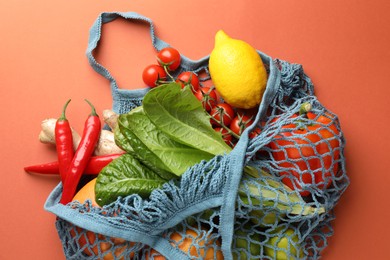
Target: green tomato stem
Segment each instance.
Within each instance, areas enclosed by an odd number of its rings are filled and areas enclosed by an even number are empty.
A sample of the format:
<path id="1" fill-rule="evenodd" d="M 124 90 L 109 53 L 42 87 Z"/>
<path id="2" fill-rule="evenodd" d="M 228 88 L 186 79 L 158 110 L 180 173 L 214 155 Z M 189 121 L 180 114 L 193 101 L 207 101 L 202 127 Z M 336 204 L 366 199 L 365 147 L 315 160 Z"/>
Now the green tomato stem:
<path id="1" fill-rule="evenodd" d="M 234 137 L 238 139 L 240 138 L 240 135 L 238 135 L 232 131 L 231 130 L 231 129 L 226 126 L 222 121 L 222 120 L 220 121 L 211 116 L 210 117 L 211 119 L 217 123 L 221 125 L 221 127 L 228 131 L 228 133 L 232 135 Z"/>
<path id="2" fill-rule="evenodd" d="M 175 82 L 175 79 L 174 78 L 170 73 L 167 65 L 163 65 L 163 67 L 166 73 L 169 77 L 171 80 L 171 82 Z"/>
<path id="3" fill-rule="evenodd" d="M 304 103 L 300 106 L 299 115 L 303 115 L 309 112 L 312 108 L 312 107 L 311 103 L 307 102 Z"/>

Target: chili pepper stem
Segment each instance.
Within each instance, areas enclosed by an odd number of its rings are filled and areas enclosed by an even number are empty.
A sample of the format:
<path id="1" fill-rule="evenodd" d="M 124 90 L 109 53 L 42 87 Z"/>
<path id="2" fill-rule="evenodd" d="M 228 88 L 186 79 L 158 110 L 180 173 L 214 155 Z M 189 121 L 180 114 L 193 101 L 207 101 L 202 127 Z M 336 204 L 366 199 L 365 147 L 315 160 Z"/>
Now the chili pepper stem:
<path id="1" fill-rule="evenodd" d="M 96 112 L 95 108 L 89 100 L 85 99 L 85 100 L 91 107 L 91 114 L 89 115 L 94 116 L 98 116 L 98 114 Z"/>
<path id="2" fill-rule="evenodd" d="M 61 116 L 57 119 L 60 120 L 67 120 L 65 113 L 66 110 L 69 103 L 70 103 L 71 99 L 69 99 L 65 104 L 62 111 Z"/>

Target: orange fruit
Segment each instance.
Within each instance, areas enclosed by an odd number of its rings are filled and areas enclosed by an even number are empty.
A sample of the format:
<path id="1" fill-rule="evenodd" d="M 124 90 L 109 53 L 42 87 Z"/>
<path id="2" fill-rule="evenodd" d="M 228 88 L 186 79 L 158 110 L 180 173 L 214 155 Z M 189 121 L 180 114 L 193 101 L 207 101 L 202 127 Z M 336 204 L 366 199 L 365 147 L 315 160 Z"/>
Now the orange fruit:
<path id="1" fill-rule="evenodd" d="M 198 234 L 195 230 L 191 229 L 187 229 L 184 237 L 180 232 L 175 232 L 169 237 L 177 243 L 171 243 L 172 245 L 177 247 L 184 252 L 189 254 L 194 257 L 200 258 L 206 260 L 223 260 L 224 258 L 220 249 L 216 251 L 212 245 L 215 242 L 219 247 L 220 245 L 219 240 L 212 240 L 208 235 L 207 239 L 205 238 L 199 238 Z M 156 260 L 167 260 L 163 255 L 157 255 L 153 257 Z M 156 250 L 152 249 L 150 252 L 150 255 L 159 254 Z M 197 251 L 197 244 L 201 248 Z M 205 240 L 208 240 L 206 246 L 205 244 Z M 146 259 L 148 260 L 149 256 L 147 254 Z"/>
<path id="2" fill-rule="evenodd" d="M 91 256 L 98 256 L 99 252 L 99 248 L 102 253 L 107 253 L 102 258 L 98 258 L 105 260 L 120 259 L 124 259 L 125 255 L 119 258 L 121 254 L 125 251 L 128 246 L 133 246 L 135 243 L 126 243 L 125 239 L 117 238 L 110 238 L 110 242 L 108 241 L 106 236 L 88 231 L 76 226 L 70 232 L 72 237 L 76 237 L 76 233 L 83 233 L 78 239 L 78 243 L 81 249 L 88 244 L 91 246 L 85 248 L 83 251 L 86 255 Z M 94 207 L 99 207 L 95 199 L 95 189 L 96 177 L 80 189 L 76 194 L 73 199 L 73 201 L 78 201 L 82 203 L 89 199 Z M 134 257 L 134 252 L 130 252 L 130 257 Z M 115 246 L 115 250 L 113 253 L 111 248 Z M 101 240 L 103 242 L 97 242 Z"/>
<path id="3" fill-rule="evenodd" d="M 95 199 L 95 190 L 96 178 L 94 178 L 80 189 L 73 198 L 72 202 L 73 201 L 80 201 L 78 202 L 83 203 L 87 200 L 90 199 L 92 202 L 92 206 L 99 207 Z"/>

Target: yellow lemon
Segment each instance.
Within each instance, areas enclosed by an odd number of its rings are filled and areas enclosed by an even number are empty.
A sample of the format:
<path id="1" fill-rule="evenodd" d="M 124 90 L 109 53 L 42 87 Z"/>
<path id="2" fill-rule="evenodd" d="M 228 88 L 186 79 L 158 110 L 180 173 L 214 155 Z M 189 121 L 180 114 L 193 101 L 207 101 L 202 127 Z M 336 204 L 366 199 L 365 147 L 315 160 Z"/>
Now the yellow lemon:
<path id="1" fill-rule="evenodd" d="M 264 92 L 266 87 L 267 79 L 267 73 L 261 58 L 257 52 L 251 45 L 241 40 L 230 38 L 224 31 L 220 30 L 216 33 L 215 40 L 215 45 L 210 55 L 209 62 L 209 67 L 210 75 L 217 90 L 225 102 L 235 107 L 247 109 L 255 107 L 260 104 Z"/>
<path id="2" fill-rule="evenodd" d="M 284 231 L 282 227 L 278 227 L 273 233 L 272 231 L 272 236 L 267 241 L 265 247 L 265 251 L 266 255 L 275 259 L 282 260 L 292 260 L 299 259 L 303 258 L 304 254 L 303 250 L 299 244 L 299 238 L 295 231 L 291 227 Z"/>

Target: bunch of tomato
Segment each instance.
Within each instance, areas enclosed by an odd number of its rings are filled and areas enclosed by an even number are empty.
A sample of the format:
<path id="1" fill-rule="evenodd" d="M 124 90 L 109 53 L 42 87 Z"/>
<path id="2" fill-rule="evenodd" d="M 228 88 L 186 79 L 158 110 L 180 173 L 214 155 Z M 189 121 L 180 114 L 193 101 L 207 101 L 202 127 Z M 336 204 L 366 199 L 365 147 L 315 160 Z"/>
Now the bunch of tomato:
<path id="1" fill-rule="evenodd" d="M 190 71 L 185 71 L 179 74 L 176 78 L 171 75 L 171 72 L 175 71 L 181 64 L 181 55 L 177 50 L 171 47 L 167 47 L 157 52 L 157 63 L 147 66 L 144 70 L 142 75 L 144 83 L 148 86 L 152 88 L 168 82 L 175 82 L 181 84 L 182 88 L 189 86 L 197 99 L 201 101 L 204 108 L 210 115 L 210 123 L 215 130 L 221 133 L 224 140 L 229 146 L 234 147 L 235 144 L 244 130 L 253 123 L 253 119 L 256 111 L 250 110 L 238 109 L 223 101 L 214 87 L 202 86 L 199 79 L 198 75 Z M 255 129 L 250 135 L 251 139 L 260 133 L 260 129 Z"/>
<path id="2" fill-rule="evenodd" d="M 330 186 L 332 177 L 336 175 L 338 171 L 339 150 L 341 144 L 338 138 L 339 132 L 331 116 L 317 115 L 308 110 L 292 116 L 295 118 L 306 118 L 307 123 L 302 125 L 300 119 L 295 123 L 282 126 L 281 131 L 267 146 L 271 149 L 270 155 L 273 159 L 284 184 L 297 191 L 303 196 L 311 195 L 310 189 L 314 186 L 318 189 L 323 189 Z M 214 87 L 202 86 L 197 75 L 190 71 L 181 72 L 176 78 L 171 76 L 170 72 L 174 71 L 180 66 L 181 60 L 180 54 L 176 49 L 169 47 L 163 49 L 156 54 L 158 63 L 147 66 L 143 72 L 143 79 L 146 85 L 152 88 L 162 84 L 175 81 L 184 87 L 189 86 L 197 99 L 201 101 L 204 108 L 209 114 L 212 127 L 217 131 L 221 133 L 224 140 L 229 146 L 234 147 L 243 131 L 249 126 L 253 124 L 256 111 L 235 108 L 221 99 Z M 257 126 L 248 136 L 253 138 L 260 134 L 261 129 Z M 271 123 L 277 122 L 280 118 L 275 118 Z"/>

